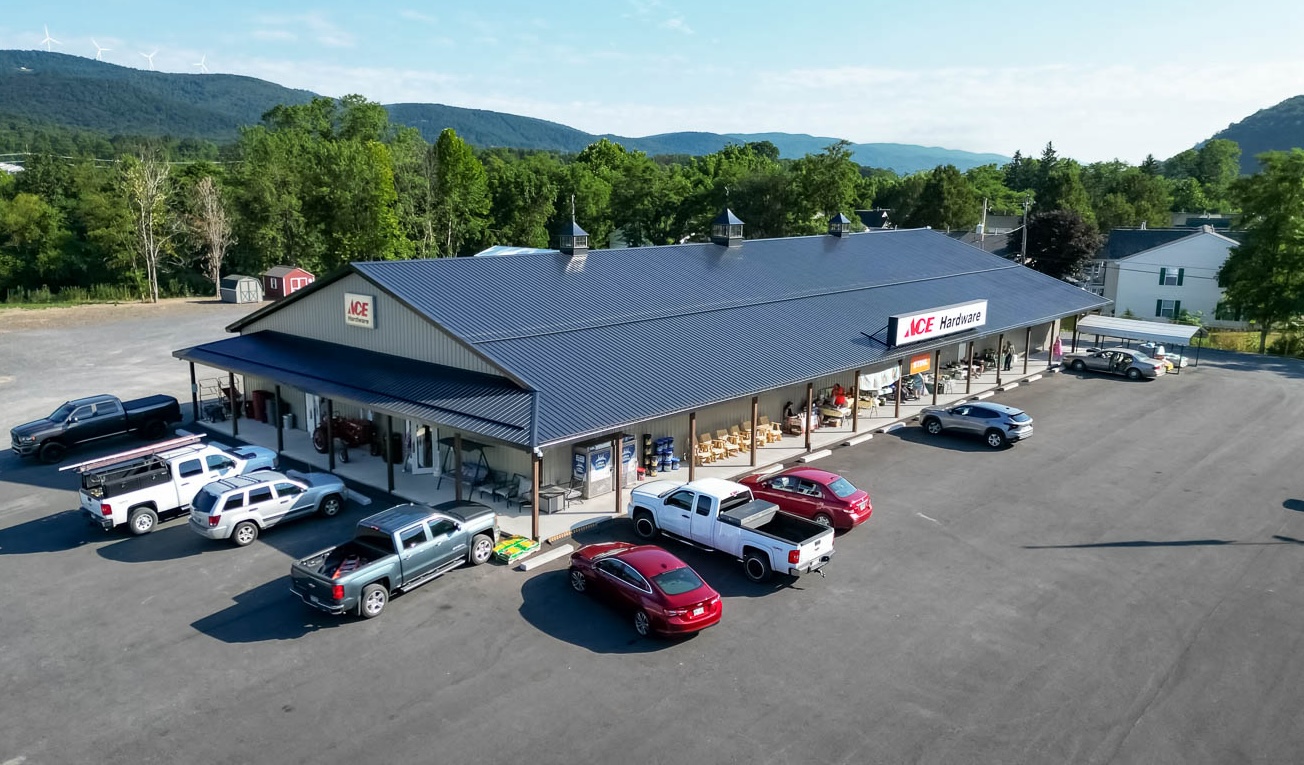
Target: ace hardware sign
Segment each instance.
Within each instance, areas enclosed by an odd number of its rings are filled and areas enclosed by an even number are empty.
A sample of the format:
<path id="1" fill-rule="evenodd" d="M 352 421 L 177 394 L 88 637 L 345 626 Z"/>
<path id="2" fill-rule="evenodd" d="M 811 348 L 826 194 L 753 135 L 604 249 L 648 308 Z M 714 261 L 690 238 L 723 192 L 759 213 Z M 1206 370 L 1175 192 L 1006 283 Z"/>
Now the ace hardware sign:
<path id="1" fill-rule="evenodd" d="M 374 296 L 351 293 L 345 293 L 344 297 L 345 303 L 345 317 L 346 325 L 356 327 L 371 329 L 375 329 Z"/>
<path id="2" fill-rule="evenodd" d="M 893 315 L 888 318 L 888 345 L 892 347 L 918 342 L 985 326 L 987 318 L 987 300 L 979 300 L 906 314 Z"/>

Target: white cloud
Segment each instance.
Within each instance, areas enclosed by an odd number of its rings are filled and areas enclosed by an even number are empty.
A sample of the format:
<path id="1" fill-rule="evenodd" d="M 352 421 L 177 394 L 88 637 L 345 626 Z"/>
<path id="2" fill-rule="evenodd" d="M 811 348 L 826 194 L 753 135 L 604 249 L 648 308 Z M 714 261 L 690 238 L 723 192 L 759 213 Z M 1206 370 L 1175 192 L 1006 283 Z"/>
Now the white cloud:
<path id="1" fill-rule="evenodd" d="M 433 25 L 437 23 L 438 19 L 434 16 L 414 10 L 407 9 L 399 12 L 401 18 Z"/>
<path id="2" fill-rule="evenodd" d="M 687 24 L 682 17 L 673 17 L 661 23 L 660 27 L 688 35 L 694 34 L 694 31 Z"/>
<path id="3" fill-rule="evenodd" d="M 355 38 L 353 34 L 335 24 L 319 12 L 295 15 L 266 15 L 257 17 L 256 21 L 272 29 L 257 30 L 254 34 L 261 39 L 274 39 L 259 36 L 263 34 L 278 35 L 290 35 L 290 37 L 280 37 L 275 39 L 294 40 L 298 39 L 298 32 L 303 31 L 306 38 L 317 44 L 332 47 L 355 47 Z"/>

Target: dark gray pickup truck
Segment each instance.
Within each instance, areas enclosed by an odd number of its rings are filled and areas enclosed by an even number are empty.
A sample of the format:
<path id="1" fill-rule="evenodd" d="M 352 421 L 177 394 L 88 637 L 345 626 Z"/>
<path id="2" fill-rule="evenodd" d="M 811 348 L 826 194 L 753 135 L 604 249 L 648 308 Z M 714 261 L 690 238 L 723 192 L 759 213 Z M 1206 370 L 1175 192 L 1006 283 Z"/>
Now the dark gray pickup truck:
<path id="1" fill-rule="evenodd" d="M 158 395 L 124 402 L 111 395 L 98 395 L 66 402 L 47 417 L 15 427 L 11 431 L 12 450 L 20 456 L 38 455 L 43 462 L 53 463 L 61 461 L 69 447 L 86 442 L 135 431 L 150 440 L 165 436 L 169 425 L 182 421 L 178 400 L 170 396 Z"/>
<path id="2" fill-rule="evenodd" d="M 466 563 L 477 566 L 490 560 L 497 537 L 496 518 L 492 507 L 469 501 L 451 501 L 432 507 L 416 504 L 398 505 L 359 521 L 353 540 L 316 553 L 291 565 L 292 591 L 310 606 L 335 614 L 355 611 L 367 620 L 380 615 L 393 593 L 410 590 Z"/>

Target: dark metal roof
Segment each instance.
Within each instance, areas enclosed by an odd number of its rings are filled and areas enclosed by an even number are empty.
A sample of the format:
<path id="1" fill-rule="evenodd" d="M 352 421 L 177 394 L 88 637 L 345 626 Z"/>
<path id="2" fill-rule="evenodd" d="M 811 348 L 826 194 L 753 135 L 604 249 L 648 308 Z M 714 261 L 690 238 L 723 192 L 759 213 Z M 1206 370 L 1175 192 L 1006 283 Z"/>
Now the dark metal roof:
<path id="1" fill-rule="evenodd" d="M 448 425 L 469 433 L 516 445 L 529 445 L 531 394 L 504 378 L 265 330 L 176 351 L 174 357 L 225 370 L 272 379 L 310 393 L 352 401 L 377 410 Z"/>
<path id="2" fill-rule="evenodd" d="M 557 234 L 560 236 L 576 236 L 574 237 L 588 236 L 588 233 L 581 228 L 573 218 L 571 221 L 562 224 L 558 229 Z"/>
<path id="3" fill-rule="evenodd" d="M 712 221 L 712 225 L 743 225 L 743 221 L 737 218 L 735 214 L 730 209 L 726 208 Z"/>
<path id="4" fill-rule="evenodd" d="M 604 433 L 645 420 L 810 380 L 814 377 L 883 364 L 909 353 L 953 345 L 973 335 L 955 335 L 917 348 L 888 350 L 882 344 L 889 315 L 988 298 L 987 336 L 1098 308 L 1110 301 L 928 230 L 893 230 L 838 237 L 821 236 L 752 240 L 729 251 L 708 243 L 590 251 L 582 269 L 568 268 L 569 258 L 553 255 L 353 263 L 354 269 L 539 392 L 539 445 Z"/>
<path id="5" fill-rule="evenodd" d="M 1106 244 L 1097 255 L 1097 259 L 1114 260 L 1124 258 L 1200 233 L 1199 230 L 1183 229 L 1113 229 L 1110 233 Z"/>
<path id="6" fill-rule="evenodd" d="M 310 275 L 312 274 L 301 268 L 292 266 L 276 266 L 270 268 L 263 272 L 262 276 L 275 277 L 283 277 L 296 272 L 300 272 Z"/>

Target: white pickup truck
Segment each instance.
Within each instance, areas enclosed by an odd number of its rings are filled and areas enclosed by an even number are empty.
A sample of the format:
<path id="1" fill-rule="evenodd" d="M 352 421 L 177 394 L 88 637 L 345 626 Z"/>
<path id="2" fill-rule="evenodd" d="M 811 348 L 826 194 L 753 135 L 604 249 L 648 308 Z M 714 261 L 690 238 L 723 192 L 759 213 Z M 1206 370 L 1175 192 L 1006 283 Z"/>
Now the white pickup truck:
<path id="1" fill-rule="evenodd" d="M 107 531 L 126 523 L 134 535 L 143 535 L 152 531 L 160 519 L 188 512 L 197 493 L 208 483 L 221 478 L 264 469 L 276 469 L 280 463 L 275 451 L 257 446 L 224 447 L 198 443 L 200 436 L 189 436 L 71 466 L 65 470 L 78 470 L 81 474 L 80 505 L 90 521 Z"/>
<path id="2" fill-rule="evenodd" d="M 782 511 L 774 503 L 755 499 L 747 486 L 722 479 L 701 479 L 690 483 L 662 480 L 641 484 L 631 492 L 631 515 L 637 536 L 650 540 L 662 533 L 701 547 L 726 553 L 742 561 L 745 574 L 753 581 L 764 582 L 776 571 L 794 576 L 820 570 L 832 559 L 834 532 L 832 528 Z"/>

